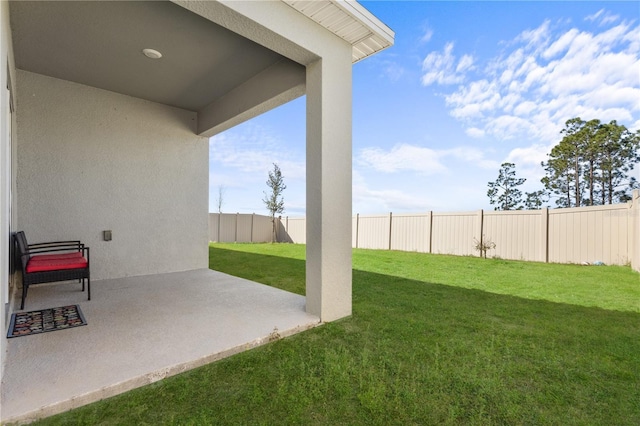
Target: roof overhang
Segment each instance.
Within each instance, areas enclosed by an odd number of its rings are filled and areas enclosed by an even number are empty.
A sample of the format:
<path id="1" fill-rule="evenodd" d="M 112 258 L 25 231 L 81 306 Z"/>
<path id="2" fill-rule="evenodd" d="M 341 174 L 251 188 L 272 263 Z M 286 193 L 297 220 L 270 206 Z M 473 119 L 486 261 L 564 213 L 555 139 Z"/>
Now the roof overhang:
<path id="1" fill-rule="evenodd" d="M 306 16 L 351 44 L 353 48 L 351 60 L 355 63 L 393 45 L 395 33 L 361 5 L 353 0 L 282 0 L 286 3 Z"/>
<path id="2" fill-rule="evenodd" d="M 198 113 L 198 135 L 209 136 L 305 94 L 305 67 L 326 54 L 334 54 L 334 46 L 351 47 L 352 64 L 393 45 L 394 32 L 354 0 L 208 1 L 175 0 L 168 1 L 13 1 L 9 3 L 16 68 L 192 111 Z M 152 48 L 164 54 L 159 61 L 143 56 L 144 48 Z M 349 50 L 345 49 L 343 60 L 348 60 Z"/>

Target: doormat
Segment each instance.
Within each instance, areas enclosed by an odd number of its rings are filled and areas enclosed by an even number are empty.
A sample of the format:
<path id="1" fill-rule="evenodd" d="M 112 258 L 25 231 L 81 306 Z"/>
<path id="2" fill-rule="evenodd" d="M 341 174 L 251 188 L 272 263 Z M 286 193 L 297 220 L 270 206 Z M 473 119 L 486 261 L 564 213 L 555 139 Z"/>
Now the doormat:
<path id="1" fill-rule="evenodd" d="M 11 319 L 7 338 L 24 336 L 59 330 L 86 325 L 88 325 L 78 305 L 68 305 L 70 306 L 59 307 L 27 312 L 13 313 Z"/>

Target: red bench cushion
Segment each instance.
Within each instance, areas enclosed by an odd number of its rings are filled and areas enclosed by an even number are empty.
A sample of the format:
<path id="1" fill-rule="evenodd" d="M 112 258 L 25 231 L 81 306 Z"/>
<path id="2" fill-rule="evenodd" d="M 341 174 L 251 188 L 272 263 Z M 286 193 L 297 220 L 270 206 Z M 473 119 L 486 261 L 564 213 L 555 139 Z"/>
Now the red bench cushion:
<path id="1" fill-rule="evenodd" d="M 27 273 L 74 269 L 82 269 L 88 267 L 88 261 L 83 257 L 75 257 L 73 258 L 43 259 L 35 261 L 30 259 L 26 267 L 26 271 Z"/>
<path id="2" fill-rule="evenodd" d="M 31 256 L 30 260 L 38 262 L 44 261 L 64 259 L 76 259 L 82 257 L 82 252 L 78 251 L 73 252 L 69 252 L 52 254 L 37 254 Z"/>

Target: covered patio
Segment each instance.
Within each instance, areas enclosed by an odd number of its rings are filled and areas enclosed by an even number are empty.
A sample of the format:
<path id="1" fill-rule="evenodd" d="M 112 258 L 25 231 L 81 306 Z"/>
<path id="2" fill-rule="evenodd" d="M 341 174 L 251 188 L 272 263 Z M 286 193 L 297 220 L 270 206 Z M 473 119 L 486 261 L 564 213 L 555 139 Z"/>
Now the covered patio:
<path id="1" fill-rule="evenodd" d="M 15 339 L 0 338 L 0 374 L 2 381 L 2 421 L 43 416 L 110 396 L 259 344 L 267 340 L 351 315 L 351 176 L 352 64 L 393 45 L 393 32 L 357 2 L 351 0 L 287 1 L 173 1 L 84 1 L 78 2 L 0 1 L 0 73 L 0 119 L 5 123 L 0 134 L 0 321 L 5 334 L 21 287 L 21 274 L 14 269 L 12 233 L 24 230 L 30 243 L 78 239 L 91 248 L 91 301 L 73 285 L 43 285 L 30 288 L 25 311 L 79 303 L 89 326 Z M 307 209 L 306 293 L 302 297 L 208 270 L 208 138 L 300 96 L 306 96 L 306 164 Z"/>
<path id="2" fill-rule="evenodd" d="M 305 313 L 305 297 L 208 269 L 96 281 L 91 302 L 75 283 L 36 286 L 30 290 L 26 311 L 74 304 L 79 304 L 87 321 L 87 326 L 9 339 L 7 343 L 6 366 L 3 378 L 1 404 L 3 422 L 26 421 L 51 415 L 103 399 L 286 336 L 317 326 L 320 322 L 319 317 Z"/>

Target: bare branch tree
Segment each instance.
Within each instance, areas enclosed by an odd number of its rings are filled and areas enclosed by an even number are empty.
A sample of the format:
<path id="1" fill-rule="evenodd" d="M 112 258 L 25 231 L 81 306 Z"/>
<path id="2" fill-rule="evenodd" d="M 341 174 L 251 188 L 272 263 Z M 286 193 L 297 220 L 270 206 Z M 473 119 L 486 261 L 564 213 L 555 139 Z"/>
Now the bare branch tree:
<path id="1" fill-rule="evenodd" d="M 217 205 L 218 213 L 222 213 L 222 207 L 224 203 L 224 199 L 226 192 L 226 187 L 223 185 L 219 185 L 218 188 Z"/>

